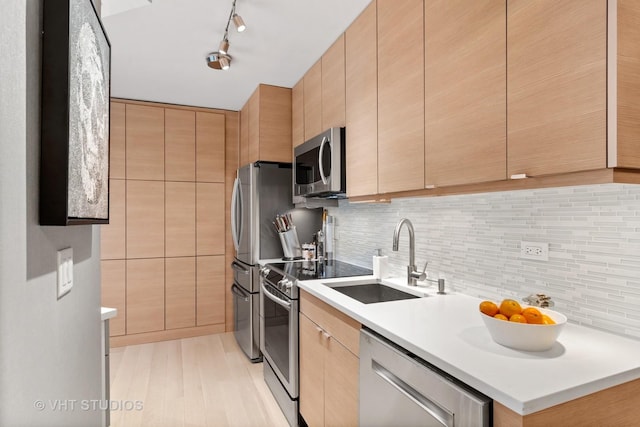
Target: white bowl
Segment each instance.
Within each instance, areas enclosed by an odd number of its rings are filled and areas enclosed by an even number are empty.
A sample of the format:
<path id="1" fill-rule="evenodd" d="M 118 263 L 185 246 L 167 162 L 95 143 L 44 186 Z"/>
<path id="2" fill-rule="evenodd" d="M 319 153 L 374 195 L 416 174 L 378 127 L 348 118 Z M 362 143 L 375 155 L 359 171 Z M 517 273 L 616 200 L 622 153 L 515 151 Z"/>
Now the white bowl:
<path id="1" fill-rule="evenodd" d="M 556 341 L 567 320 L 566 316 L 562 314 L 552 310 L 535 307 L 542 313 L 547 315 L 557 323 L 550 325 L 526 324 L 502 320 L 491 317 L 480 312 L 480 314 L 493 340 L 497 343 L 510 348 L 527 351 L 544 351 L 550 349 Z M 528 307 L 523 305 L 523 309 Z"/>

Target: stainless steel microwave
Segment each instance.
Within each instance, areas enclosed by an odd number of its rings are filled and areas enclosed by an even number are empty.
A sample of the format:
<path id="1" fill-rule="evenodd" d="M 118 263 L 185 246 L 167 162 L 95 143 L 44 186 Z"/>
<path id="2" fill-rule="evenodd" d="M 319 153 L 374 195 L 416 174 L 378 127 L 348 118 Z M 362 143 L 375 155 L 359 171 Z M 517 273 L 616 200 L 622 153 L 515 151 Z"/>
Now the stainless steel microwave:
<path id="1" fill-rule="evenodd" d="M 294 148 L 293 183 L 294 196 L 342 198 L 346 197 L 345 131 L 344 127 L 331 128 L 300 145 Z"/>

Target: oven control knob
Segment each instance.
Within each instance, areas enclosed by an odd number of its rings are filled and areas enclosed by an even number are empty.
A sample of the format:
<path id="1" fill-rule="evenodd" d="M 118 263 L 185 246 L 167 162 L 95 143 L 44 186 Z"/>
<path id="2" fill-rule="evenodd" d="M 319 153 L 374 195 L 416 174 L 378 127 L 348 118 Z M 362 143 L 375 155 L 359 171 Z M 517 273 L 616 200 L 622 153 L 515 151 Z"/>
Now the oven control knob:
<path id="1" fill-rule="evenodd" d="M 293 285 L 293 284 L 289 279 L 286 283 L 285 281 L 285 290 L 287 291 L 291 289 Z"/>
<path id="2" fill-rule="evenodd" d="M 261 267 L 260 270 L 260 274 L 264 277 L 266 278 L 268 275 L 270 271 L 271 270 L 267 267 Z"/>

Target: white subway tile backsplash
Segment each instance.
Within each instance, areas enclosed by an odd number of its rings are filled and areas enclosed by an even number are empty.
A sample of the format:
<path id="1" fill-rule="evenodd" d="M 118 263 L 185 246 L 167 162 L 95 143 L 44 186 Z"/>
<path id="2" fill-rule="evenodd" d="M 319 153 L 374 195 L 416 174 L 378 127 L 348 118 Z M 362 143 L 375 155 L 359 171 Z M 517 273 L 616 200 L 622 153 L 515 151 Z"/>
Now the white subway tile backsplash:
<path id="1" fill-rule="evenodd" d="M 388 204 L 352 204 L 341 200 L 339 208 L 330 208 L 330 214 L 336 218 L 336 250 L 338 258 L 371 268 L 373 250 L 380 247 L 389 258 L 389 272 L 396 276 L 405 275 L 408 262 L 408 232 L 402 229 L 399 252 L 391 252 L 393 231 L 398 221 L 405 216 L 411 220 L 416 232 L 416 264 L 421 269 L 427 259 L 430 278 L 446 277 L 447 288 L 482 298 L 498 300 L 506 297 L 521 298 L 532 293 L 543 292 L 553 297 L 558 310 L 566 314 L 572 321 L 640 339 L 640 186 L 612 184 L 427 198 L 397 199 Z M 549 262 L 520 259 L 520 244 L 522 240 L 549 243 Z"/>

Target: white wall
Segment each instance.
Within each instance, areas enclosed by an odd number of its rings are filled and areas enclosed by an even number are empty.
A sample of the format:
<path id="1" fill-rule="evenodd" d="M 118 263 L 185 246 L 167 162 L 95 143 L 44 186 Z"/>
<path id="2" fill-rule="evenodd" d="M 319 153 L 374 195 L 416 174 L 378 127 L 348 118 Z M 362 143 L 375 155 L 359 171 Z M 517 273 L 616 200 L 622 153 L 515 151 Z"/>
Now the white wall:
<path id="1" fill-rule="evenodd" d="M 52 409 L 53 400 L 100 399 L 100 298 L 99 231 L 97 226 L 42 227 L 37 224 L 38 196 L 40 81 L 40 41 L 42 0 L 1 0 L 0 13 L 0 160 L 0 426 L 100 426 L 100 413 L 93 411 Z M 69 246 L 74 248 L 74 288 L 61 300 L 56 299 L 56 250 Z M 40 411 L 35 408 L 35 400 L 43 400 L 47 409 Z"/>
<path id="2" fill-rule="evenodd" d="M 428 259 L 431 277 L 445 276 L 448 287 L 470 295 L 499 300 L 505 297 L 521 298 L 532 293 L 544 293 L 552 296 L 558 310 L 564 312 L 572 321 L 630 336 L 640 338 L 640 185 L 601 185 L 414 199 L 398 199 L 389 204 L 351 204 L 342 200 L 340 206 L 329 210 L 337 219 L 337 259 L 354 261 L 358 265 L 371 267 L 371 256 L 375 248 L 380 248 L 389 256 L 392 275 L 405 276 L 408 262 L 408 231 L 403 228 L 398 252 L 391 252 L 393 231 L 400 218 L 408 217 L 416 228 L 416 264 L 420 269 Z M 521 240 L 550 242 L 549 262 L 525 260 L 518 258 Z"/>

